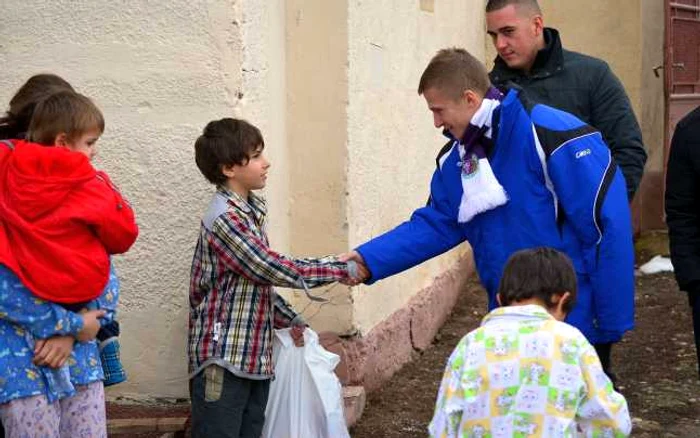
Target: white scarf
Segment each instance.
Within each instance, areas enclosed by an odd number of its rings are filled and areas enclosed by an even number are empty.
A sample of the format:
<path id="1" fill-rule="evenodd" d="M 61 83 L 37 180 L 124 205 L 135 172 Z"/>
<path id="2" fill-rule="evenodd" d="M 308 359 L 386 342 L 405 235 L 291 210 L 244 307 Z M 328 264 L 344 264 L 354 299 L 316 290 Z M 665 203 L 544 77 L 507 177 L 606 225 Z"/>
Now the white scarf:
<path id="1" fill-rule="evenodd" d="M 495 176 L 485 154 L 483 143 L 492 141 L 492 125 L 493 111 L 499 106 L 502 95 L 496 90 L 492 88 L 486 95 L 480 107 L 474 115 L 465 133 L 464 140 L 465 144 L 461 142 L 458 147 L 460 157 L 461 179 L 463 192 L 460 204 L 458 218 L 458 223 L 467 223 L 480 213 L 494 209 L 507 203 L 508 199 L 506 192 Z"/>

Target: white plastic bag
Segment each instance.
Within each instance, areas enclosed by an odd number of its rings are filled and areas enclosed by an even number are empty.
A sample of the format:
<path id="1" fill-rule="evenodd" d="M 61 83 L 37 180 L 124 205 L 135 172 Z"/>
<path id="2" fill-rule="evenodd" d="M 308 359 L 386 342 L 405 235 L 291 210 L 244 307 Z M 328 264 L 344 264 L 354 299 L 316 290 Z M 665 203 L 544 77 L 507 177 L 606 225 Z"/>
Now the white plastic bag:
<path id="1" fill-rule="evenodd" d="M 276 330 L 273 346 L 273 358 L 275 366 L 275 378 L 272 382 L 266 412 L 266 418 L 262 438 L 350 438 L 344 418 L 343 408 L 342 387 L 334 371 L 340 360 L 338 356 L 323 349 L 320 344 L 316 333 L 308 328 L 304 332 L 305 347 L 301 348 L 295 347 L 288 329 Z"/>

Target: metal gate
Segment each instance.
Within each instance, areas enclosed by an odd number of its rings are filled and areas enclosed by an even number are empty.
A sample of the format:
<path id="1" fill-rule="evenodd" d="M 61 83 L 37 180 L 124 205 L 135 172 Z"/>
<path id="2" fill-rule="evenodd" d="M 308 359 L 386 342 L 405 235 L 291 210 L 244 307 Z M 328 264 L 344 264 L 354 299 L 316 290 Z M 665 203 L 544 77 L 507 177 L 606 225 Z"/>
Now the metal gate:
<path id="1" fill-rule="evenodd" d="M 667 133 L 665 154 L 667 158 L 671 137 L 678 121 L 689 112 L 700 104 L 700 0 L 667 0 L 666 52 L 665 61 L 665 69 L 667 113 Z"/>

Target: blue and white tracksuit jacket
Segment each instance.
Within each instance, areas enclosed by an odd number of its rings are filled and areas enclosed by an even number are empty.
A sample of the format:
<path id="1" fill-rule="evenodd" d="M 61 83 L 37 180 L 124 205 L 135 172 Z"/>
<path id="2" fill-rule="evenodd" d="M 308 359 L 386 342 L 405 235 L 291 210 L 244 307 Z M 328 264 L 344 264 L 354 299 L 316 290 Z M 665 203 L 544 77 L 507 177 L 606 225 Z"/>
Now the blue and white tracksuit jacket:
<path id="1" fill-rule="evenodd" d="M 530 103 L 518 89 L 510 91 L 494 114 L 494 147 L 487 155 L 494 174 L 506 190 L 509 200 L 505 205 L 478 215 L 466 223 L 458 223 L 457 218 L 462 192 L 460 160 L 456 141 L 444 148 L 431 182 L 431 199 L 428 205 L 415 211 L 407 222 L 357 248 L 371 272 L 373 282 L 403 271 L 450 249 L 466 239 L 471 244 L 479 276 L 489 295 L 489 309 L 497 308 L 496 293 L 507 258 L 518 250 L 541 246 L 553 247 L 566 253 L 572 260 L 577 273 L 578 285 L 577 303 L 566 321 L 580 329 L 592 343 L 617 342 L 634 324 L 634 259 L 631 218 L 624 180 L 599 132 L 570 114 L 544 105 Z"/>

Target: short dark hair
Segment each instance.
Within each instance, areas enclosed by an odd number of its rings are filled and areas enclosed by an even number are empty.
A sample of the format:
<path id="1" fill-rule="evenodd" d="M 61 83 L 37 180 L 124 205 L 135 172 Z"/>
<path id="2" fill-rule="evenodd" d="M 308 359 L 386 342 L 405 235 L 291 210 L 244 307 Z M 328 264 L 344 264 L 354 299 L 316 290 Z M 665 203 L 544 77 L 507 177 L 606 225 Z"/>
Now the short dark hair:
<path id="1" fill-rule="evenodd" d="M 486 4 L 486 13 L 499 10 L 505 7 L 510 5 L 514 5 L 517 7 L 524 7 L 532 12 L 537 14 L 541 14 L 541 10 L 537 0 L 488 0 Z"/>
<path id="2" fill-rule="evenodd" d="M 0 117 L 1 135 L 4 138 L 13 138 L 24 136 L 28 129 L 31 119 L 36 107 L 39 102 L 52 94 L 62 91 L 74 91 L 71 85 L 62 78 L 54 74 L 46 73 L 31 76 L 17 91 L 10 101 L 8 109 L 5 116 Z"/>
<path id="3" fill-rule="evenodd" d="M 549 309 L 554 306 L 553 297 L 570 291 L 571 296 L 568 301 L 564 303 L 563 310 L 568 313 L 575 303 L 577 292 L 577 283 L 575 270 L 570 259 L 563 253 L 549 247 L 541 247 L 518 251 L 511 256 L 507 262 L 501 279 L 498 292 L 503 306 L 507 306 L 513 303 L 533 298 L 541 299 Z"/>
<path id="4" fill-rule="evenodd" d="M 195 158 L 196 164 L 205 178 L 213 184 L 219 185 L 226 182 L 227 178 L 223 173 L 223 166 L 244 165 L 250 160 L 250 154 L 260 147 L 264 147 L 264 141 L 260 130 L 256 127 L 244 120 L 231 118 L 226 118 L 209 122 L 195 143 Z"/>
<path id="5" fill-rule="evenodd" d="M 436 88 L 458 100 L 465 90 L 472 90 L 484 96 L 491 85 L 486 68 L 482 62 L 477 59 L 466 50 L 461 48 L 448 48 L 441 50 L 433 57 L 420 78 L 418 94 L 422 95 L 427 89 Z"/>
<path id="6" fill-rule="evenodd" d="M 103 114 L 89 98 L 73 91 L 60 91 L 49 96 L 40 102 L 36 107 L 27 131 L 27 138 L 31 141 L 44 145 L 52 146 L 57 136 L 61 133 L 65 133 L 69 141 L 75 140 L 85 133 L 95 130 L 104 131 L 105 125 Z"/>

